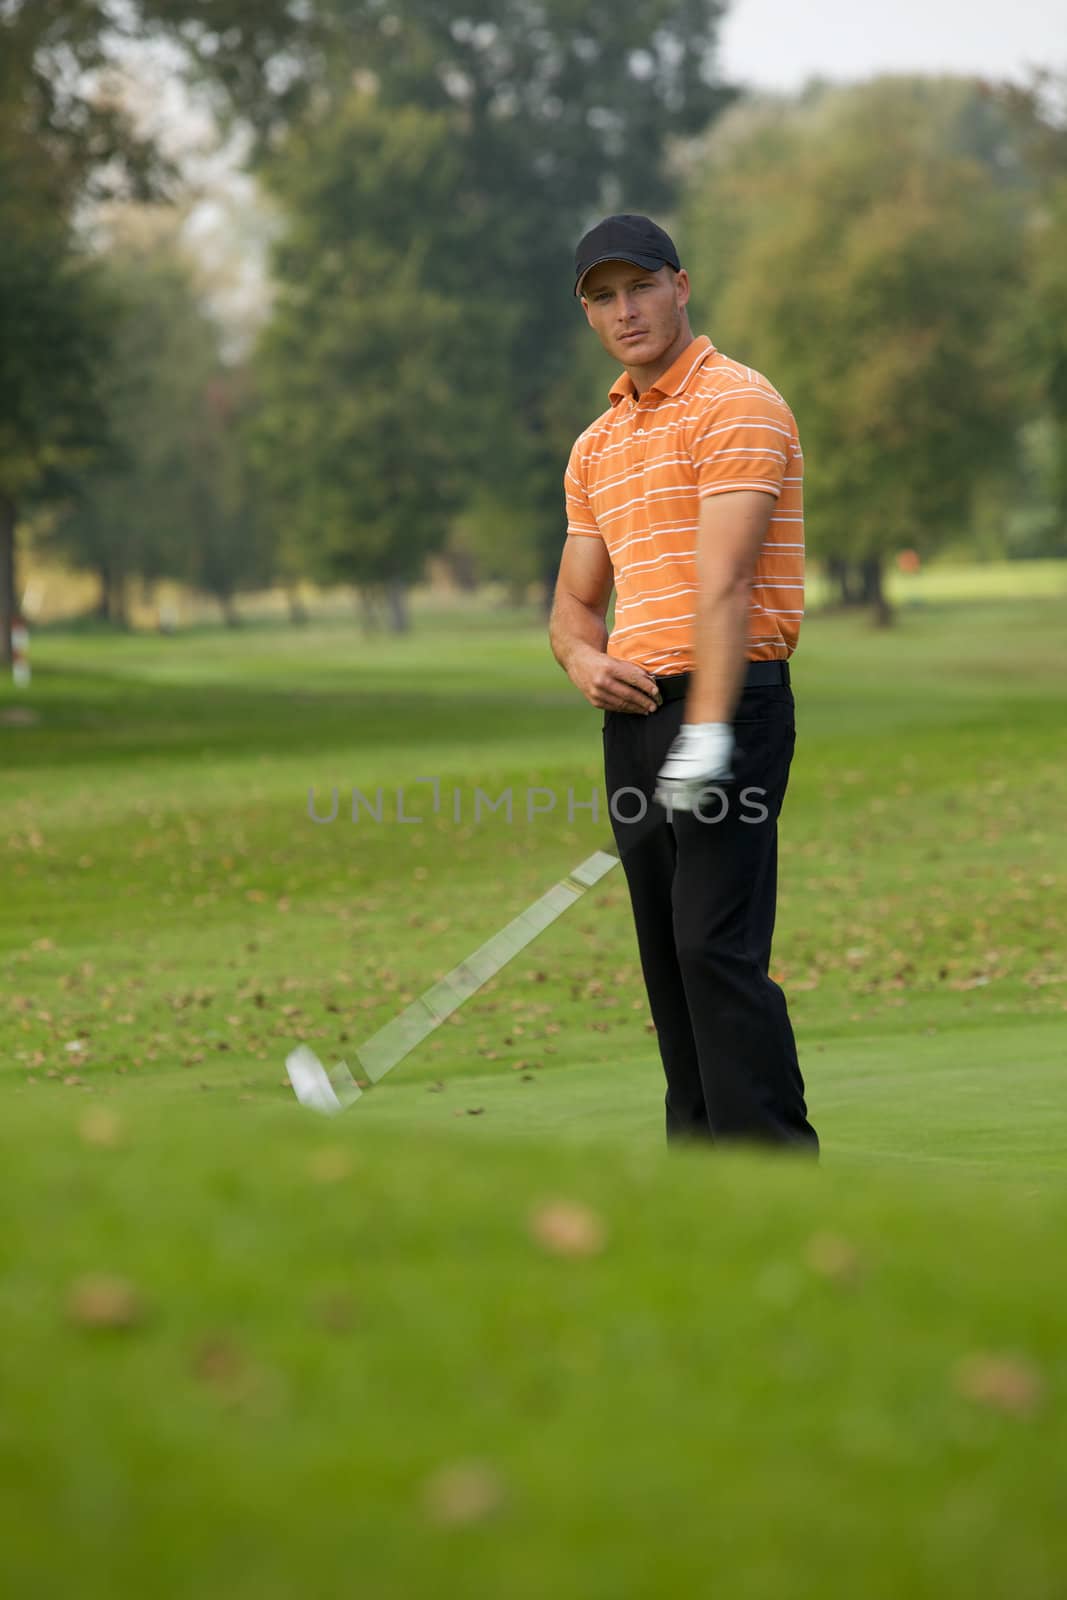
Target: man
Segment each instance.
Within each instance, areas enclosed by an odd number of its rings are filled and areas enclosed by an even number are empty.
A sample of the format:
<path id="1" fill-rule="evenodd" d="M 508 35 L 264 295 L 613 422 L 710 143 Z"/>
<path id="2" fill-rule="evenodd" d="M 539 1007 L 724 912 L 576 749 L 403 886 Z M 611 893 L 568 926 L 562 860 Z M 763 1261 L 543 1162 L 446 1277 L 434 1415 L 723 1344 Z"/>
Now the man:
<path id="1" fill-rule="evenodd" d="M 642 967 L 666 1080 L 666 1139 L 754 1142 L 818 1152 L 784 995 L 768 974 L 776 903 L 777 827 L 795 741 L 794 705 L 787 662 L 797 642 L 803 597 L 802 453 L 792 412 L 768 380 L 691 333 L 688 318 L 689 279 L 670 237 L 646 216 L 619 213 L 596 224 L 577 246 L 575 294 L 603 346 L 625 368 L 609 392 L 610 407 L 575 440 L 564 478 L 568 524 L 549 631 L 554 655 L 591 704 L 603 710 L 605 773 L 615 839 L 627 877 Z M 604 622 L 613 586 L 617 603 L 610 639 Z"/>

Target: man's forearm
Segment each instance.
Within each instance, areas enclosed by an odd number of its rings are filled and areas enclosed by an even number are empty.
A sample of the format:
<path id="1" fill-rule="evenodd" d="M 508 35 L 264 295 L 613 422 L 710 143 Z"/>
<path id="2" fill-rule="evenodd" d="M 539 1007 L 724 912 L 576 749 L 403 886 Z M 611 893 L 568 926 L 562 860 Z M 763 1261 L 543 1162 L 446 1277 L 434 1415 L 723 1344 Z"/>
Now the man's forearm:
<path id="1" fill-rule="evenodd" d="M 684 717 L 687 723 L 729 723 L 732 719 L 743 681 L 747 651 L 750 598 L 750 585 L 737 583 L 700 601 L 695 622 L 695 666 Z"/>
<path id="2" fill-rule="evenodd" d="M 568 593 L 564 592 L 556 595 L 549 628 L 550 646 L 555 657 L 564 670 L 569 672 L 575 653 L 590 648 L 599 653 L 605 652 L 608 636 L 608 632 L 603 616 Z"/>

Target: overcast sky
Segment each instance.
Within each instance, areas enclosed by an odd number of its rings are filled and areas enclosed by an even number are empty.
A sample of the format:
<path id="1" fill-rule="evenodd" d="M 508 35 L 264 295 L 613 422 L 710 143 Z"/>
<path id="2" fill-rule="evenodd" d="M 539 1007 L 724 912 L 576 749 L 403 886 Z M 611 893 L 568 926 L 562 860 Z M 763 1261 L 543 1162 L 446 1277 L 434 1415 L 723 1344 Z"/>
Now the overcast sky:
<path id="1" fill-rule="evenodd" d="M 1067 0 L 889 0 L 867 6 L 856 0 L 734 0 L 720 32 L 719 65 L 725 78 L 771 89 L 796 90 L 810 75 L 850 80 L 882 71 L 908 70 L 976 73 L 996 77 L 1022 77 L 1028 64 L 1067 68 Z"/>

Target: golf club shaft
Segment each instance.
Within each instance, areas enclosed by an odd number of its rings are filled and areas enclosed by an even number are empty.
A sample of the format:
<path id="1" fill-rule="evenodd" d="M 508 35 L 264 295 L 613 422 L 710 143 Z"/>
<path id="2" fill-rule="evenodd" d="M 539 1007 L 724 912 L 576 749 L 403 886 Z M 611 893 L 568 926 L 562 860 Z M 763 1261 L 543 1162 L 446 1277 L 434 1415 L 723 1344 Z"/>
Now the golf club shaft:
<path id="1" fill-rule="evenodd" d="M 490 939 L 428 989 L 374 1035 L 356 1053 L 365 1076 L 376 1083 L 533 940 L 618 864 L 618 856 L 599 850 L 579 864 Z"/>

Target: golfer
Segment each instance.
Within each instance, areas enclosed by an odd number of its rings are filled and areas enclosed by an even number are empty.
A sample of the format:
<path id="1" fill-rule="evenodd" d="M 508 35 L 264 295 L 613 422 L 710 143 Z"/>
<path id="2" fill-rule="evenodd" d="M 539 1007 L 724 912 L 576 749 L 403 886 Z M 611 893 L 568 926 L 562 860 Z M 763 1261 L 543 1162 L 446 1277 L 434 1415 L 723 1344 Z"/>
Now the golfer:
<path id="1" fill-rule="evenodd" d="M 777 826 L 796 738 L 789 667 L 803 611 L 802 453 L 793 414 L 769 380 L 691 332 L 688 317 L 689 280 L 671 238 L 647 216 L 618 213 L 596 224 L 577 246 L 575 290 L 589 325 L 623 370 L 608 393 L 610 404 L 574 441 L 564 479 L 568 523 L 549 632 L 554 655 L 589 702 L 603 712 L 605 776 L 614 833 L 628 883 L 642 968 L 666 1080 L 667 1141 L 748 1141 L 818 1152 L 784 994 L 768 974 L 776 905 Z M 617 601 L 610 638 L 605 621 L 613 586 Z"/>

